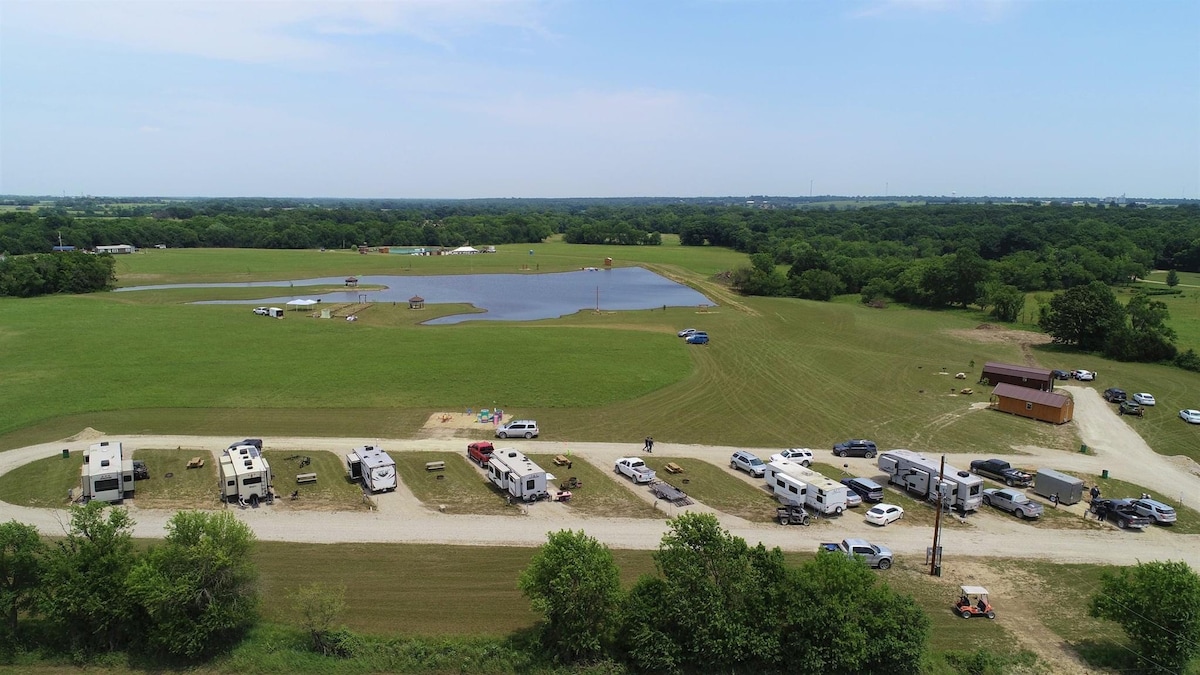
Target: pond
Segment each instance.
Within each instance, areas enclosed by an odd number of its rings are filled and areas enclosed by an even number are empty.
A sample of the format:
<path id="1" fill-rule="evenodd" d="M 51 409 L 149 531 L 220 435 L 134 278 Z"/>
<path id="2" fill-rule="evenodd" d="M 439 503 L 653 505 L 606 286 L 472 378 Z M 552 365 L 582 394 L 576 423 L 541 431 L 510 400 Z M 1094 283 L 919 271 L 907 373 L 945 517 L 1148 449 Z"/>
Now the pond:
<path id="1" fill-rule="evenodd" d="M 364 294 L 368 302 L 407 303 L 412 296 L 420 296 L 428 304 L 466 303 L 486 312 L 452 315 L 429 320 L 426 324 L 451 324 L 475 320 L 528 321 L 561 317 L 586 309 L 617 310 L 640 310 L 666 306 L 684 307 L 715 304 L 699 292 L 639 267 L 626 267 L 543 274 L 492 274 L 424 276 L 371 275 L 358 277 L 360 284 L 386 286 L 383 290 L 348 290 L 309 296 L 303 293 L 303 286 L 341 285 L 345 277 L 332 277 L 289 281 L 176 284 L 119 288 L 117 292 L 182 288 L 240 288 L 253 287 L 276 288 L 290 284 L 292 293 L 253 300 L 224 300 L 204 301 L 195 304 L 281 305 L 298 297 L 318 299 L 325 303 L 355 302 Z"/>

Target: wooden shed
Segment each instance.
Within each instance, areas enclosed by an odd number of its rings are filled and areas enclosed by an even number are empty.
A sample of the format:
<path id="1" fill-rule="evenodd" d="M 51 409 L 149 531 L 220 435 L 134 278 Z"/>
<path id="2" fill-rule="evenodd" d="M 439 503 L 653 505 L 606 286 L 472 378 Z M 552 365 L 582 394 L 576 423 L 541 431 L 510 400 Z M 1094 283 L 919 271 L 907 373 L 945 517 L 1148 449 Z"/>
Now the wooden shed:
<path id="1" fill-rule="evenodd" d="M 423 309 L 425 300 L 419 296 L 413 296 L 409 301 L 409 305 L 410 309 Z"/>
<path id="2" fill-rule="evenodd" d="M 995 385 L 1006 383 L 1047 392 L 1052 392 L 1054 387 L 1054 379 L 1051 371 L 1045 369 L 993 362 L 986 362 L 981 375 L 980 384 Z"/>
<path id="3" fill-rule="evenodd" d="M 999 383 L 992 392 L 993 406 L 1000 411 L 1061 425 L 1072 420 L 1074 409 L 1073 401 L 1069 396 L 1019 386 L 1007 383 Z"/>

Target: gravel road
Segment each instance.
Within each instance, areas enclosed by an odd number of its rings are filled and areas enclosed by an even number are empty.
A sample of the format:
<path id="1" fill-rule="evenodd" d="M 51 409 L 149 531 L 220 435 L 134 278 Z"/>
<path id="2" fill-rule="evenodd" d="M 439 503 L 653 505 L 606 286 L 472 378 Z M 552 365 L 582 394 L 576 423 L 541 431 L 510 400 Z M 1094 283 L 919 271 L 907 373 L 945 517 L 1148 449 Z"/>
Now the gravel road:
<path id="1" fill-rule="evenodd" d="M 525 516 L 444 515 L 423 505 L 404 489 L 375 497 L 379 509 L 369 512 L 298 512 L 268 507 L 234 511 L 263 540 L 321 543 L 366 542 L 534 546 L 543 543 L 548 532 L 566 528 L 582 529 L 613 548 L 656 549 L 666 528 L 665 519 L 683 510 L 657 501 L 663 520 L 586 517 L 551 502 L 529 505 Z M 1056 529 L 1027 524 L 987 510 L 968 517 L 973 526 L 944 529 L 942 542 L 947 555 L 1023 557 L 1066 562 L 1107 562 L 1125 565 L 1151 559 L 1182 559 L 1200 568 L 1200 535 L 1184 535 L 1151 528 L 1141 534 L 1110 529 Z M 1116 477 L 1174 495 L 1200 495 L 1200 476 L 1156 453 L 1089 387 L 1063 387 L 1074 393 L 1083 440 L 1096 452 L 1093 456 L 1025 446 L 1017 449 L 1054 468 L 1098 474 L 1104 468 Z M 715 513 L 727 529 L 750 542 L 795 551 L 814 551 L 819 542 L 859 535 L 887 545 L 900 555 L 923 557 L 933 535 L 929 526 L 891 526 L 881 529 L 867 524 L 853 511 L 830 523 L 806 528 L 754 523 L 724 513 Z M 324 438 L 279 437 L 266 439 L 267 447 L 278 450 L 344 452 L 362 445 L 381 445 L 391 453 L 461 450 L 466 441 L 435 439 Z M 591 462 L 606 472 L 616 458 L 639 452 L 641 443 L 570 443 L 539 441 L 510 441 L 524 451 L 554 454 L 570 451 L 573 459 Z M 231 438 L 188 436 L 114 436 L 130 449 L 178 447 L 181 456 L 219 452 Z M 30 446 L 0 453 L 0 474 L 37 459 L 58 456 L 64 447 L 78 453 L 105 436 Z M 0 520 L 14 519 L 35 525 L 46 534 L 63 534 L 68 518 L 66 511 L 20 507 L 0 501 Z M 655 444 L 655 455 L 702 458 L 724 467 L 735 447 Z M 172 512 L 137 508 L 132 504 L 136 537 L 160 538 Z M 819 450 L 818 461 L 847 465 L 849 472 L 870 475 L 878 473 L 872 460 L 853 458 L 841 459 Z M 980 455 L 949 454 L 946 461 L 961 468 Z M 1082 516 L 1082 503 L 1069 508 Z M 631 490 L 647 490 L 624 483 Z M 760 450 L 764 457 L 775 450 Z"/>

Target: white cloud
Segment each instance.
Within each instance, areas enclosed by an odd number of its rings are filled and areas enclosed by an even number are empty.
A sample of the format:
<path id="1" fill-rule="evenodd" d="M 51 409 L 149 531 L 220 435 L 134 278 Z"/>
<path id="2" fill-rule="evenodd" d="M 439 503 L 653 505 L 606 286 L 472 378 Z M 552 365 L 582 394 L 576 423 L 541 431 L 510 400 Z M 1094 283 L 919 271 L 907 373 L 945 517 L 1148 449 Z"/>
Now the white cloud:
<path id="1" fill-rule="evenodd" d="M 954 13 L 991 21 L 1003 18 L 1013 11 L 1017 4 L 1017 0 L 872 0 L 852 15 L 858 18 L 878 17 L 916 12 L 931 13 Z"/>
<path id="2" fill-rule="evenodd" d="M 139 51 L 181 54 L 238 62 L 263 63 L 292 62 L 318 63 L 339 57 L 339 35 L 403 35 L 448 49 L 462 36 L 491 25 L 549 37 L 539 20 L 538 3 L 532 0 L 431 0 L 360 1 L 342 0 L 237 1 L 107 0 L 67 2 L 63 1 L 25 1 L 5 3 L 5 30 L 64 36 L 71 38 L 114 44 Z"/>

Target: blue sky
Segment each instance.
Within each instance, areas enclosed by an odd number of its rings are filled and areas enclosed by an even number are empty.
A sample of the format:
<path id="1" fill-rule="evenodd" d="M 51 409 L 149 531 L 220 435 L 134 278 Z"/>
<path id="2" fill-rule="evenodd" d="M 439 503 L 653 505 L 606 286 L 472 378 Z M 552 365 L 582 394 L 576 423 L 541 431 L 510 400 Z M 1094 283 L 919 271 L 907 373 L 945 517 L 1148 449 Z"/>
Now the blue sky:
<path id="1" fill-rule="evenodd" d="M 1200 198 L 1200 3 L 1193 0 L 846 0 L 838 2 L 767 0 L 411 0 L 363 2 L 0 1 L 0 194 L 470 198 L 477 197 L 800 195 L 815 194 L 870 195 L 1119 196 Z"/>

